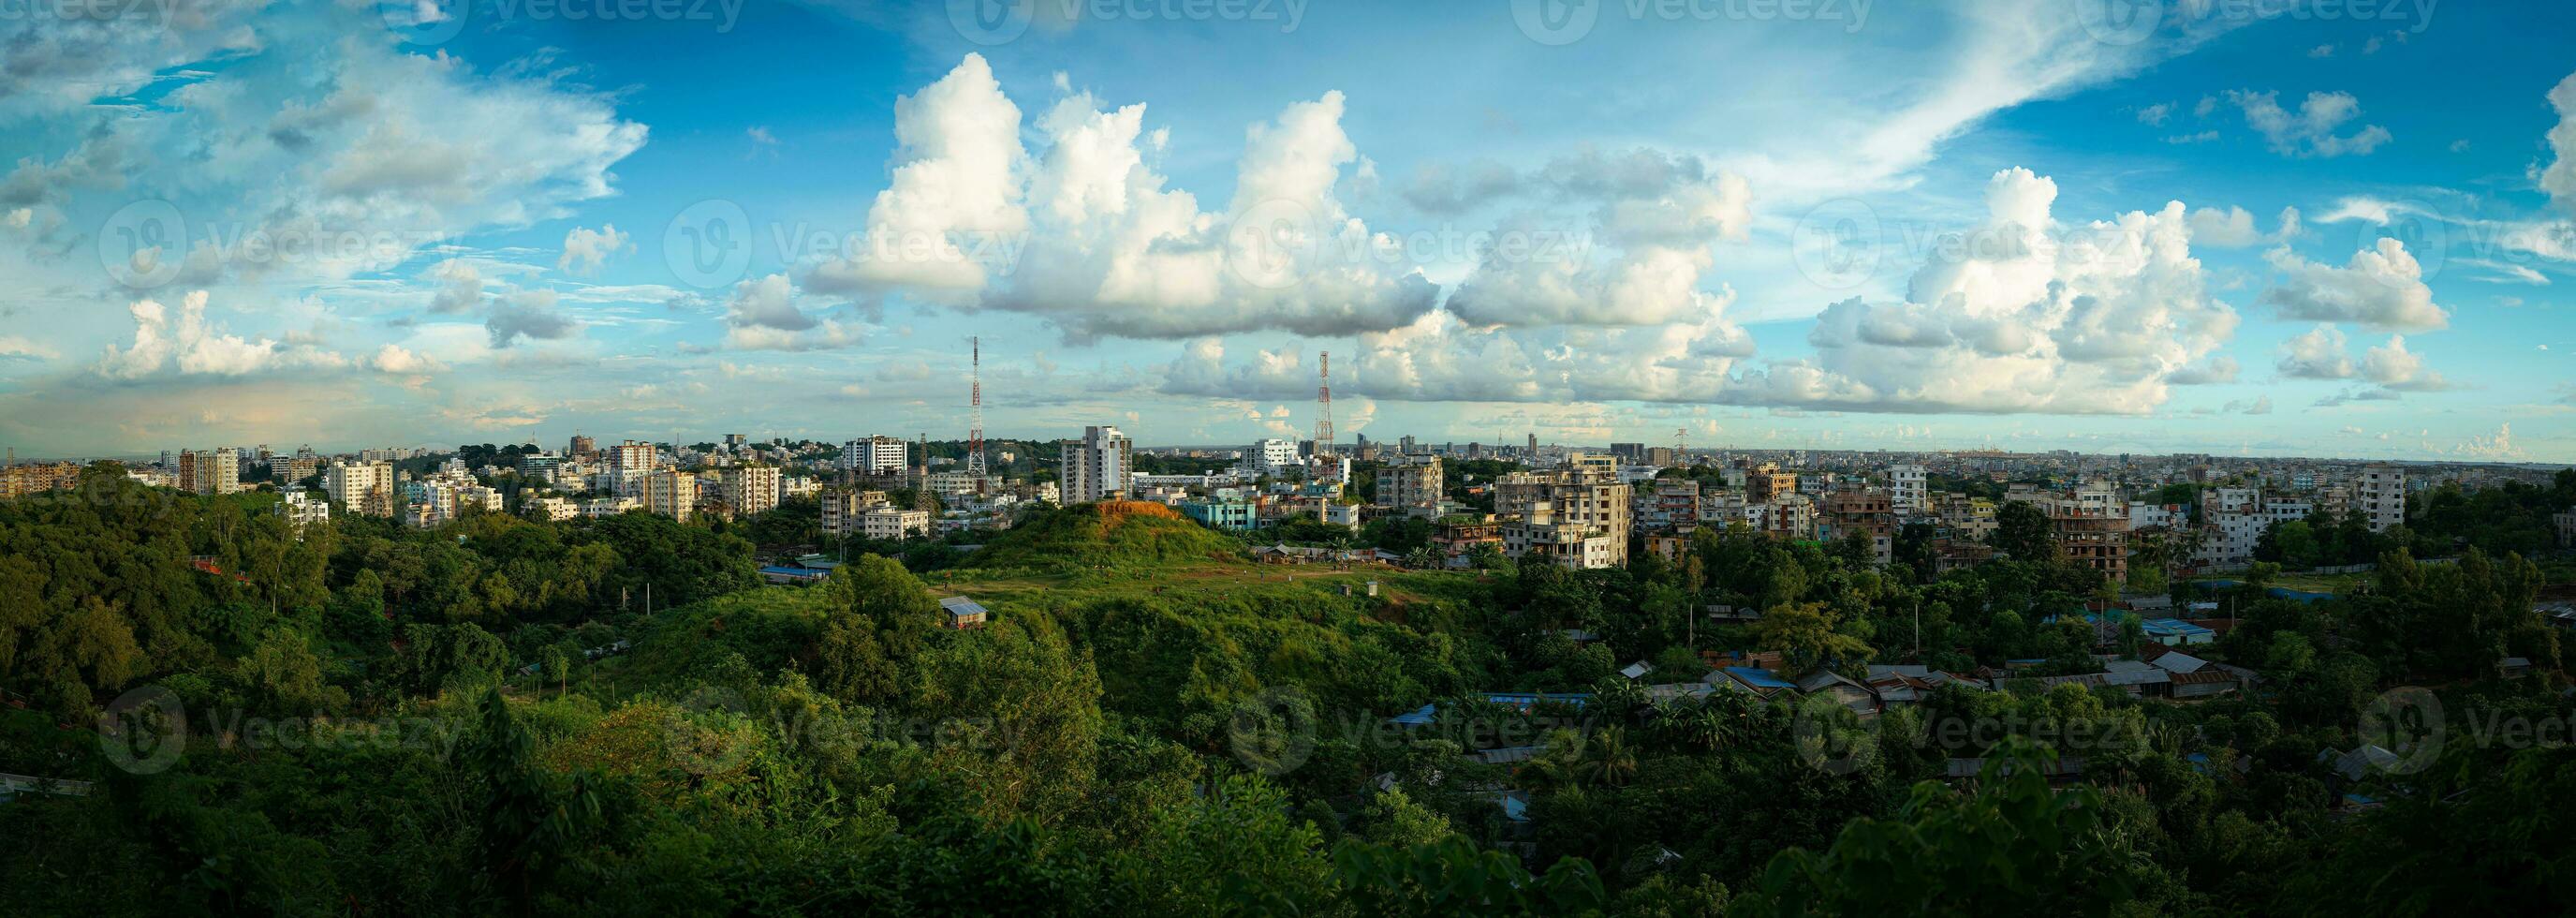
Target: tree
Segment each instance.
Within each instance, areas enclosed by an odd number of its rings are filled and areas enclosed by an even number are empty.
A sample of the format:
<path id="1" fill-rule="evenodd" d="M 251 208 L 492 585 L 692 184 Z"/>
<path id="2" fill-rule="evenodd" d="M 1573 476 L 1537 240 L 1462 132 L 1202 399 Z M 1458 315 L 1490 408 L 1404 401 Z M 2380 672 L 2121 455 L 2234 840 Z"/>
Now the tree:
<path id="1" fill-rule="evenodd" d="M 2045 914 L 2054 915 L 2105 915 L 2131 900 L 2150 906 L 2161 879 L 2110 819 L 2101 796 L 2090 788 L 2051 790 L 2042 770 L 2052 756 L 2033 746 L 2015 740 L 1986 759 L 1989 772 L 1970 792 L 1958 793 L 1933 782 L 1920 783 L 1892 819 L 1861 818 L 1849 823 L 1823 854 L 1796 848 L 1778 855 L 1729 911 L 1736 916 Z"/>
<path id="2" fill-rule="evenodd" d="M 2035 505 L 2024 501 L 2009 501 L 1997 513 L 1997 528 L 1989 539 L 1992 546 L 2015 559 L 2026 561 L 2049 562 L 2058 559 L 2058 550 L 2049 519 L 2043 511 Z"/>
<path id="3" fill-rule="evenodd" d="M 1863 639 L 1838 631 L 1836 619 L 1822 602 L 1783 604 L 1769 608 L 1755 626 L 1761 648 L 1780 651 L 1785 663 L 1795 672 L 1804 672 L 1819 665 L 1866 661 L 1874 652 Z"/>

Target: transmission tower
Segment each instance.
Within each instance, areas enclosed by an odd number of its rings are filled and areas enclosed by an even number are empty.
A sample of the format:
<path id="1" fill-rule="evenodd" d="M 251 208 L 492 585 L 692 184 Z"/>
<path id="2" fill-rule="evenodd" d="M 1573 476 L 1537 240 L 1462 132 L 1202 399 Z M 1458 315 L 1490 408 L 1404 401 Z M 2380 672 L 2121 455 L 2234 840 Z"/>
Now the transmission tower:
<path id="1" fill-rule="evenodd" d="M 1677 427 L 1675 434 L 1675 463 L 1688 465 L 1686 457 L 1687 451 L 1686 447 L 1687 427 Z"/>
<path id="2" fill-rule="evenodd" d="M 969 338 L 972 354 L 970 386 L 971 418 L 967 449 L 966 470 L 978 498 L 987 497 L 985 448 L 983 433 L 983 417 L 980 390 L 980 337 Z"/>
<path id="3" fill-rule="evenodd" d="M 1314 454 L 1318 459 L 1333 456 L 1332 445 L 1334 438 L 1329 380 L 1329 351 L 1319 354 L 1319 413 L 1317 418 L 1314 437 L 1315 441 Z"/>

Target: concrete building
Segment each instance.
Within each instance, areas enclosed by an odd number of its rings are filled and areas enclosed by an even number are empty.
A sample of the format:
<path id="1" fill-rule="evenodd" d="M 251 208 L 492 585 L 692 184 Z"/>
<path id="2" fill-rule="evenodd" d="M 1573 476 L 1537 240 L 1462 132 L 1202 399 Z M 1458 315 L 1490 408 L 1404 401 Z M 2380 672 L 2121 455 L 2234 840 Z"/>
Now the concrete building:
<path id="1" fill-rule="evenodd" d="M 1552 502 L 1534 501 L 1523 507 L 1519 518 L 1503 522 L 1499 528 L 1505 555 L 1523 563 L 1549 563 L 1572 569 L 1593 569 L 1625 566 L 1627 535 L 1624 529 L 1613 531 L 1593 524 L 1557 517 Z"/>
<path id="2" fill-rule="evenodd" d="M 2364 468 L 2352 483 L 2353 500 L 2366 517 L 2371 531 L 2377 533 L 2404 524 L 2406 509 L 2406 474 L 2402 468 L 2390 465 L 2372 465 Z"/>
<path id="3" fill-rule="evenodd" d="M 851 440 L 844 444 L 839 463 L 841 469 L 857 475 L 886 476 L 903 474 L 910 463 L 909 443 L 903 439 L 881 435 Z"/>
<path id="4" fill-rule="evenodd" d="M 1212 498 L 1203 500 L 1184 500 L 1175 507 L 1185 516 L 1210 527 L 1235 531 L 1243 531 L 1255 528 L 1258 510 L 1250 501 Z"/>
<path id="5" fill-rule="evenodd" d="M 2129 529 L 2128 506 L 2114 487 L 2098 482 L 2073 487 L 2062 495 L 2040 501 L 2040 507 L 2047 515 L 2060 553 L 2066 561 L 2095 569 L 2115 584 L 2125 579 Z"/>
<path id="6" fill-rule="evenodd" d="M 658 450 L 652 444 L 631 440 L 627 440 L 609 450 L 607 473 L 608 489 L 622 496 L 640 496 L 646 480 L 659 465 Z"/>
<path id="7" fill-rule="evenodd" d="M 1386 514 L 1409 517 L 1436 518 L 1440 515 L 1444 492 L 1443 470 L 1441 461 L 1436 457 L 1426 457 L 1419 464 L 1389 464 L 1381 467 L 1377 475 L 1375 505 Z"/>
<path id="8" fill-rule="evenodd" d="M 745 465 L 723 468 L 720 473 L 722 499 L 738 517 L 747 517 L 778 507 L 781 497 L 781 470 L 775 466 L 759 465 Z"/>
<path id="9" fill-rule="evenodd" d="M 327 497 L 301 489 L 285 491 L 277 512 L 298 529 L 315 523 L 328 522 L 330 509 Z"/>
<path id="10" fill-rule="evenodd" d="M 552 495 L 535 497 L 524 504 L 525 513 L 532 518 L 559 522 L 571 520 L 580 517 L 582 509 L 581 505 L 568 498 Z"/>
<path id="11" fill-rule="evenodd" d="M 1635 525 L 1641 528 L 1685 533 L 1699 525 L 1701 518 L 1702 491 L 1697 481 L 1686 478 L 1655 479 L 1642 488 L 1634 488 L 1632 517 Z"/>
<path id="12" fill-rule="evenodd" d="M 341 504 L 346 512 L 369 516 L 390 517 L 395 513 L 394 498 L 395 475 L 392 464 L 384 462 L 336 462 L 324 472 L 324 488 L 330 499 Z"/>
<path id="13" fill-rule="evenodd" d="M 1890 495 L 1892 511 L 1902 518 L 1911 518 L 1926 515 L 1931 511 L 1928 490 L 1928 468 L 1912 464 L 1896 464 L 1886 469 L 1890 482 Z"/>
<path id="14" fill-rule="evenodd" d="M 929 534 L 931 522 L 928 511 L 902 509 L 881 505 L 861 515 L 862 533 L 866 538 L 882 540 L 896 540 Z"/>
<path id="15" fill-rule="evenodd" d="M 1795 473 L 1779 469 L 1775 464 L 1765 463 L 1748 471 L 1745 481 L 1748 502 L 1756 505 L 1773 503 L 1781 496 L 1799 493 L 1799 476 Z"/>
<path id="16" fill-rule="evenodd" d="M 1831 542 L 1849 537 L 1854 532 L 1863 533 L 1870 541 L 1875 562 L 1884 565 L 1893 561 L 1893 539 L 1896 529 L 1896 515 L 1892 508 L 1892 496 L 1887 492 L 1870 489 L 1841 488 L 1823 497 L 1819 538 Z"/>
<path id="17" fill-rule="evenodd" d="M 1299 446 L 1294 440 L 1272 438 L 1259 441 L 1247 449 L 1246 464 L 1252 474 L 1279 477 L 1288 476 L 1300 466 Z"/>
<path id="18" fill-rule="evenodd" d="M 698 495 L 698 477 L 691 473 L 665 469 L 642 476 L 637 496 L 645 510 L 683 521 L 688 520 L 694 511 Z"/>
<path id="19" fill-rule="evenodd" d="M 597 519 L 616 516 L 630 511 L 643 509 L 643 505 L 641 501 L 631 497 L 615 496 L 595 497 L 583 505 L 583 514 L 586 519 Z"/>
<path id="20" fill-rule="evenodd" d="M 888 496 L 881 490 L 845 490 L 835 489 L 823 491 L 819 496 L 822 529 L 835 536 L 844 537 L 864 532 L 863 517 L 869 510 L 888 505 Z"/>
<path id="21" fill-rule="evenodd" d="M 1520 514 L 1526 521 L 1538 507 L 1544 507 L 1547 526 L 1545 541 L 1560 548 L 1572 529 L 1589 529 L 1608 534 L 1606 566 L 1624 566 L 1628 560 L 1627 541 L 1633 522 L 1630 485 L 1615 483 L 1615 471 L 1606 471 L 1590 465 L 1578 464 L 1571 468 L 1554 472 L 1518 472 L 1505 474 L 1495 481 L 1495 506 L 1503 512 Z M 1540 530 L 1524 530 L 1525 541 L 1540 536 Z M 1506 534 L 1507 551 L 1511 538 Z"/>
<path id="22" fill-rule="evenodd" d="M 1125 496 L 1130 486 L 1128 481 L 1132 468 L 1132 441 L 1114 426 L 1088 426 L 1081 440 L 1065 440 L 1060 443 L 1060 499 L 1065 504 L 1093 502 Z"/>

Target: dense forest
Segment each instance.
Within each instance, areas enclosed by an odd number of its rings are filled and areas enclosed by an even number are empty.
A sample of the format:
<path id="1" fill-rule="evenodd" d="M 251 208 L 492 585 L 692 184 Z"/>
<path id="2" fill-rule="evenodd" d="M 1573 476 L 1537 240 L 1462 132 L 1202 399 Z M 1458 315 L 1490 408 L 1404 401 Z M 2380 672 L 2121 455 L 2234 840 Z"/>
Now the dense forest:
<path id="1" fill-rule="evenodd" d="M 859 549 L 817 586 L 764 586 L 753 544 L 808 535 L 796 522 L 692 525 L 639 513 L 559 524 L 486 514 L 431 532 L 345 515 L 298 531 L 271 510 L 275 494 L 198 496 L 145 487 L 100 466 L 75 489 L 0 504 L 0 772 L 89 784 L 36 787 L 0 799 L 0 914 L 946 913 L 1083 914 L 2416 914 L 2562 911 L 2576 881 L 2576 767 L 2563 635 L 2535 610 L 2547 580 L 2514 531 L 2386 546 L 2367 590 L 2315 603 L 2273 596 L 2266 564 L 2221 594 L 2234 625 L 2192 654 L 2261 675 L 2243 692 L 2186 703 L 2046 680 L 2145 652 L 2134 617 L 2086 615 L 2118 587 L 2034 544 L 1963 571 L 1870 565 L 1866 548 L 1702 530 L 1677 563 L 1643 552 L 1629 569 L 1580 572 L 1499 562 L 1468 573 L 1253 563 L 1240 541 L 1146 504 L 1087 505 L 1039 514 L 969 553 L 947 545 L 910 563 Z M 1869 662 L 2015 673 L 1998 692 L 1951 683 L 1865 721 L 1843 706 L 1728 690 L 1675 696 L 1648 687 L 1703 684 L 1712 656 L 1776 652 L 1784 669 L 1859 675 Z M 2479 495 L 2432 497 L 2426 529 L 2482 519 Z M 967 596 L 992 611 L 979 629 L 944 628 L 943 596 Z M 1413 545 L 1420 531 L 1380 527 L 1365 538 Z M 1708 618 L 1710 606 L 1764 610 L 1757 621 Z M 2346 766 L 2373 743 L 2398 761 Z M 1565 693 L 1522 704 L 1496 693 Z"/>

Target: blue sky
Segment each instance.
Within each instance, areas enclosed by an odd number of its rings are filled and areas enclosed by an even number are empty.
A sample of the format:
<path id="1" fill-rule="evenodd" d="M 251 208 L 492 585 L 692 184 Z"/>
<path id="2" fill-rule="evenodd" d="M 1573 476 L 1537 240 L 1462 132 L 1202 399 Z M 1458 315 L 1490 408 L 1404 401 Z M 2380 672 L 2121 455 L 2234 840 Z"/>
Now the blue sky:
<path id="1" fill-rule="evenodd" d="M 1108 421 L 1151 443 L 1231 443 L 1310 430 L 1318 355 L 1332 353 L 1338 429 L 1388 438 L 1689 442 L 1695 446 L 2012 449 L 2571 461 L 2575 330 L 2562 289 L 2576 273 L 2576 10 L 2562 5 L 2061 1 L 1961 5 L 1709 2 L 1310 3 L 642 3 L 137 0 L 116 19 L 0 19 L 0 272 L 0 437 L 27 455 L 136 453 L 220 443 L 428 444 L 739 432 L 837 439 L 871 433 L 962 435 L 966 338 L 983 336 L 990 430 L 1050 438 Z"/>

